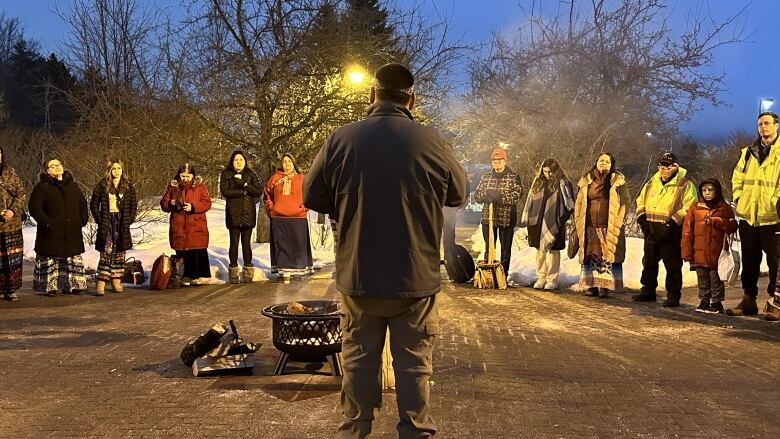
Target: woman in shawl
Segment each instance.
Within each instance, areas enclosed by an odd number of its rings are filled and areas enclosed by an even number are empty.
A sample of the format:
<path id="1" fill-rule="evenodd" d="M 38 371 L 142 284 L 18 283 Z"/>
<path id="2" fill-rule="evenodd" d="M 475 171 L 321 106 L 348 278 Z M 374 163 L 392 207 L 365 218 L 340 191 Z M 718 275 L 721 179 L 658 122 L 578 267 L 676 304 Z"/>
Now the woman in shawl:
<path id="1" fill-rule="evenodd" d="M 549 158 L 542 162 L 537 175 L 533 182 L 524 207 L 521 223 L 521 227 L 527 227 L 529 246 L 536 248 L 537 279 L 533 286 L 537 289 L 554 290 L 558 288 L 557 280 L 560 266 L 560 250 L 564 249 L 566 244 L 566 222 L 570 217 L 574 207 L 573 187 L 556 160 Z"/>
<path id="2" fill-rule="evenodd" d="M 307 217 L 308 210 L 302 205 L 302 186 L 304 175 L 299 170 L 292 155 L 286 153 L 281 159 L 281 167 L 270 178 L 265 186 L 263 199 L 270 215 L 271 227 L 271 258 L 272 270 L 289 279 L 293 275 L 311 274 L 313 270 L 313 265 Z"/>
<path id="3" fill-rule="evenodd" d="M 0 291 L 4 300 L 17 301 L 19 296 L 14 292 L 22 286 L 23 242 L 22 227 L 24 211 L 27 199 L 27 195 L 23 184 L 13 168 L 8 165 L 4 151 L 0 147 L 0 200 L 2 204 L 2 211 L 0 211 Z"/>

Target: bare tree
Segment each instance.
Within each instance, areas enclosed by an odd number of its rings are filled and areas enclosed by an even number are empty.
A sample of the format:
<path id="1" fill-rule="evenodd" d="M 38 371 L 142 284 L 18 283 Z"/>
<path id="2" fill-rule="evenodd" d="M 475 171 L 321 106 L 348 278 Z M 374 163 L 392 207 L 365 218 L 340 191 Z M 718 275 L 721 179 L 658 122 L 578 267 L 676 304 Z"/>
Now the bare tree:
<path id="1" fill-rule="evenodd" d="M 702 100 L 719 105 L 718 93 L 723 89 L 723 76 L 710 74 L 703 68 L 710 65 L 715 51 L 721 46 L 739 42 L 743 34 L 740 19 L 745 8 L 721 21 L 711 19 L 704 8 L 691 11 L 688 27 L 680 31 L 674 30 L 664 0 L 633 0 L 576 2 L 568 0 L 556 3 L 551 10 L 541 10 L 550 3 L 524 2 L 524 23 L 512 36 L 494 35 L 490 52 L 471 63 L 470 72 L 472 89 L 467 98 L 472 110 L 464 113 L 458 131 L 464 133 L 461 142 L 477 146 L 474 150 L 487 149 L 501 141 L 511 144 L 510 153 L 529 170 L 552 151 L 571 170 L 583 170 L 592 164 L 596 154 L 605 148 L 614 151 L 629 177 L 643 177 L 647 155 L 670 146 L 656 141 L 673 137 L 678 122 L 689 118 Z"/>

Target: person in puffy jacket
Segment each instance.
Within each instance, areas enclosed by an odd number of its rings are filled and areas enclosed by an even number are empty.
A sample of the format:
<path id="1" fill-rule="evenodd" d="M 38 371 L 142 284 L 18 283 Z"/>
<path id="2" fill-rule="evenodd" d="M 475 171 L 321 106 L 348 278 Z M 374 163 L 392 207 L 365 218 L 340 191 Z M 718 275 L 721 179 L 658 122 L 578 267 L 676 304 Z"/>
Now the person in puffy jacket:
<path id="1" fill-rule="evenodd" d="M 44 293 L 48 296 L 56 296 L 59 290 L 67 294 L 79 294 L 85 291 L 87 287 L 82 255 L 85 250 L 81 228 L 87 224 L 89 217 L 86 199 L 70 172 L 64 169 L 62 162 L 58 159 L 50 159 L 45 162 L 43 171 L 29 198 L 29 211 L 37 224 L 35 247 L 36 257 L 33 278 L 33 291 Z"/>
<path id="2" fill-rule="evenodd" d="M 265 186 L 263 199 L 270 216 L 270 239 L 272 272 L 277 272 L 287 279 L 293 275 L 304 275 L 313 273 L 313 262 L 307 216 L 308 209 L 303 205 L 302 187 L 305 176 L 299 170 L 292 155 L 286 153 L 282 158 L 280 167 L 270 178 Z"/>
<path id="3" fill-rule="evenodd" d="M 254 275 L 254 267 L 252 261 L 251 234 L 256 224 L 256 199 L 262 196 L 263 190 L 255 173 L 250 167 L 243 151 L 237 150 L 232 153 L 225 169 L 220 175 L 220 191 L 226 202 L 225 222 L 229 232 L 230 241 L 229 246 L 229 283 L 252 282 Z M 238 265 L 238 253 L 239 239 L 241 244 L 244 267 L 240 272 Z"/>
<path id="4" fill-rule="evenodd" d="M 190 163 L 185 163 L 178 169 L 177 173 L 166 189 L 160 203 L 162 210 L 170 213 L 169 232 L 170 245 L 184 261 L 184 272 L 182 280 L 182 286 L 204 284 L 209 283 L 211 272 L 207 249 L 209 242 L 209 234 L 206 213 L 211 207 L 212 202 L 207 187 L 200 176 L 195 176 L 195 171 Z"/>
<path id="5" fill-rule="evenodd" d="M 725 287 L 718 274 L 718 261 L 727 234 L 733 233 L 738 229 L 733 209 L 723 200 L 721 183 L 715 179 L 706 179 L 700 183 L 699 188 L 700 199 L 690 207 L 684 219 L 681 246 L 682 259 L 690 264 L 691 269 L 697 272 L 700 303 L 695 311 L 700 312 L 719 314 L 725 312 L 722 303 L 725 297 Z"/>
<path id="6" fill-rule="evenodd" d="M 22 227 L 27 196 L 24 185 L 13 167 L 8 163 L 4 152 L 0 146 L 0 200 L 2 204 L 2 211 L 0 211 L 0 291 L 4 300 L 13 301 L 20 300 L 15 291 L 22 287 L 22 273 L 24 252 Z"/>
<path id="7" fill-rule="evenodd" d="M 104 297 L 106 283 L 110 281 L 114 292 L 120 293 L 124 290 L 121 285 L 121 278 L 124 272 L 126 251 L 133 247 L 130 226 L 135 220 L 138 205 L 134 187 L 130 182 L 124 169 L 124 162 L 118 159 L 108 161 L 105 177 L 98 182 L 93 190 L 89 205 L 94 220 L 98 227 L 95 242 L 95 248 L 100 254 L 96 279 L 96 295 Z"/>

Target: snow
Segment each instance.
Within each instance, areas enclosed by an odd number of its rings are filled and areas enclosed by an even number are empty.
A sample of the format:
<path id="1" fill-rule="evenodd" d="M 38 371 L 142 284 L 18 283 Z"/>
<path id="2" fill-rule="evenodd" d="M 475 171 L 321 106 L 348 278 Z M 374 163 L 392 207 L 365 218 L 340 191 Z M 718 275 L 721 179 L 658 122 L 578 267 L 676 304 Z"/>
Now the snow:
<path id="1" fill-rule="evenodd" d="M 212 201 L 212 207 L 207 213 L 207 221 L 210 235 L 208 251 L 212 274 L 211 283 L 226 283 L 228 276 L 228 264 L 229 235 L 225 223 L 225 201 L 216 199 Z M 147 243 L 135 245 L 133 250 L 127 252 L 127 258 L 133 257 L 140 261 L 147 272 L 147 285 L 148 283 L 148 274 L 156 258 L 162 254 L 172 255 L 176 253 L 170 247 L 168 237 L 168 215 L 160 210 L 154 215 L 159 215 L 164 221 L 151 223 L 144 232 L 151 237 Z M 323 240 L 318 239 L 322 229 L 316 222 L 316 212 L 309 212 L 310 229 L 317 244 L 312 248 L 315 270 L 333 262 L 332 238 L 328 224 Z M 273 279 L 278 277 L 270 271 L 270 247 L 268 243 L 260 244 L 252 242 L 253 258 L 252 262 L 255 267 L 254 281 Z M 26 227 L 23 229 L 25 258 L 31 260 L 35 258 L 34 246 L 36 231 L 36 227 Z M 99 259 L 99 252 L 85 244 L 86 252 L 82 255 L 85 267 L 96 269 Z M 134 237 L 140 236 L 140 231 L 134 231 Z M 85 234 L 91 225 L 84 227 Z M 239 265 L 243 261 L 239 253 Z"/>
<path id="2" fill-rule="evenodd" d="M 516 228 L 513 240 L 513 246 L 509 272 L 510 278 L 519 285 L 530 286 L 536 281 L 536 249 L 528 246 L 525 229 Z M 641 286 L 640 281 L 642 271 L 643 239 L 628 237 L 626 244 L 626 259 L 623 265 L 623 279 L 625 288 L 638 290 Z M 578 284 L 581 268 L 577 258 L 569 259 L 565 248 L 561 253 L 561 264 L 558 282 L 559 288 L 570 288 L 576 291 L 580 290 Z M 472 251 L 481 253 L 477 259 L 484 259 L 485 242 L 482 236 L 481 227 L 479 225 L 471 236 Z M 690 270 L 689 264 L 685 262 L 683 266 L 683 287 L 697 287 L 697 277 L 695 271 Z M 659 268 L 658 283 L 660 290 L 665 284 L 666 269 L 661 261 Z M 761 265 L 761 273 L 768 273 L 765 256 Z M 738 241 L 734 243 L 734 249 L 741 253 L 740 245 Z M 496 260 L 500 255 L 500 242 L 496 247 Z"/>

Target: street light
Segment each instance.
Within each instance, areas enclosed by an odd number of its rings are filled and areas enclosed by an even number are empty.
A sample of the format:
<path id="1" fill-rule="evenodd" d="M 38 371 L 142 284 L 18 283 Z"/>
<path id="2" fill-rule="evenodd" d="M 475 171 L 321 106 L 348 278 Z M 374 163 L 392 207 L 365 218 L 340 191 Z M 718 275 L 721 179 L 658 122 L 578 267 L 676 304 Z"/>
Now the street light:
<path id="1" fill-rule="evenodd" d="M 368 76 L 365 70 L 361 66 L 357 65 L 351 65 L 346 69 L 345 74 L 347 81 L 348 85 L 352 87 L 359 88 L 363 86 L 366 82 Z"/>
<path id="2" fill-rule="evenodd" d="M 759 114 L 770 110 L 774 103 L 774 99 L 772 98 L 761 98 L 759 102 Z"/>

